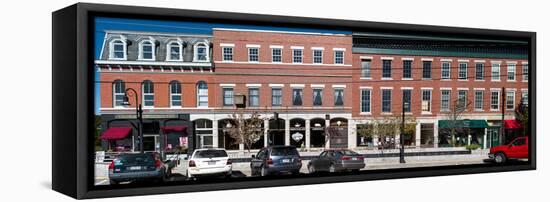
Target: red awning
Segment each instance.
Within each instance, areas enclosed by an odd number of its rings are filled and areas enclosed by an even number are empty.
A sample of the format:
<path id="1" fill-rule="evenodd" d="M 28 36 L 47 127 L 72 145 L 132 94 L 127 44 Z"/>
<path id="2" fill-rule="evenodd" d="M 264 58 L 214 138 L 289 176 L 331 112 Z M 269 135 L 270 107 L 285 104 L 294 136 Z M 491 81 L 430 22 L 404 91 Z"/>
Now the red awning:
<path id="1" fill-rule="evenodd" d="M 507 129 L 517 129 L 522 128 L 522 127 L 521 123 L 516 120 L 504 120 L 504 127 Z"/>
<path id="2" fill-rule="evenodd" d="M 162 130 L 165 132 L 163 133 L 172 132 L 186 132 L 187 126 L 166 126 L 162 127 Z"/>
<path id="3" fill-rule="evenodd" d="M 111 127 L 113 128 L 108 128 L 108 129 L 104 131 L 100 138 L 100 139 L 105 140 L 118 140 L 126 138 L 132 131 L 132 128 L 124 127 Z"/>

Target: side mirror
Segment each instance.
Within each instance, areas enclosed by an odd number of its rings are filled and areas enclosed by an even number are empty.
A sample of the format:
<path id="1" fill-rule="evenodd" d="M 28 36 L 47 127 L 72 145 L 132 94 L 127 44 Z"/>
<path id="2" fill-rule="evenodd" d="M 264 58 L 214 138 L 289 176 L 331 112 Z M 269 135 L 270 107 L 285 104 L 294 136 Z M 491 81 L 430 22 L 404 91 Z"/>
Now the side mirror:
<path id="1" fill-rule="evenodd" d="M 252 156 L 250 157 L 254 159 L 255 157 L 255 155 L 250 155 Z"/>

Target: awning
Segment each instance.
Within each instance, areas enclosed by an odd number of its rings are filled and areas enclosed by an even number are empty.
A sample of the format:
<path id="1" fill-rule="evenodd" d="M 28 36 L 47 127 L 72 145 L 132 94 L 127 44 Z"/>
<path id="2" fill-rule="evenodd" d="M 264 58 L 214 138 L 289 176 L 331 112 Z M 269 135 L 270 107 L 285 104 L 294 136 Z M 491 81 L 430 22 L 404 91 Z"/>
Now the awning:
<path id="1" fill-rule="evenodd" d="M 186 132 L 187 126 L 165 126 L 160 128 L 162 129 L 164 133 L 171 132 Z"/>
<path id="2" fill-rule="evenodd" d="M 487 121 L 483 120 L 439 120 L 438 123 L 438 127 L 441 128 L 445 129 L 448 128 L 487 128 L 488 126 Z"/>
<path id="3" fill-rule="evenodd" d="M 103 133 L 100 137 L 100 139 L 105 140 L 118 140 L 126 138 L 132 131 L 132 128 L 126 127 L 111 127 L 113 128 L 109 128 L 103 132 Z"/>
<path id="4" fill-rule="evenodd" d="M 504 120 L 504 127 L 507 129 L 517 129 L 522 128 L 522 127 L 521 123 L 516 120 Z"/>

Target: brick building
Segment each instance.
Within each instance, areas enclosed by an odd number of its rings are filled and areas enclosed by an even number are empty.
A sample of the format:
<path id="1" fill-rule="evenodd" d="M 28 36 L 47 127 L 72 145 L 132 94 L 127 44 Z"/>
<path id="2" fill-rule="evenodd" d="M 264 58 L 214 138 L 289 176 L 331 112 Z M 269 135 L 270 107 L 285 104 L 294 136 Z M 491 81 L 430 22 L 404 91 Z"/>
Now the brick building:
<path id="1" fill-rule="evenodd" d="M 264 120 L 259 132 L 263 133 L 252 149 L 272 145 L 293 145 L 313 150 L 328 147 L 373 148 L 384 142 L 398 142 L 398 131 L 390 132 L 381 137 L 379 128 L 369 135 L 357 128 L 377 128 L 382 122 L 401 115 L 403 98 L 411 102 L 405 110 L 414 130 L 405 136 L 407 147 L 433 147 L 450 146 L 447 128 L 458 123 L 464 128 L 455 135 L 458 145 L 479 144 L 486 147 L 508 138 L 499 134 L 503 105 L 505 109 L 505 118 L 513 126 L 514 110 L 518 104 L 527 102 L 527 44 L 515 41 L 362 33 L 350 34 L 214 28 L 211 35 L 122 31 L 107 31 L 100 58 L 96 62 L 100 83 L 100 111 L 103 121 L 104 134 L 109 128 L 120 127 L 132 128 L 127 122 L 135 118 L 135 102 L 130 98 L 130 106 L 121 105 L 126 88 L 135 88 L 139 100 L 144 105 L 146 150 L 164 150 L 180 146 L 204 147 L 208 146 L 223 147 L 229 150 L 245 149 L 225 132 L 232 124 L 231 115 L 242 113 L 247 115 L 257 111 Z M 136 133 L 129 132 L 123 139 L 105 139 L 104 146 L 111 148 L 120 146 L 128 150 L 134 149 Z M 234 95 L 245 95 L 247 108 L 236 109 Z M 449 111 L 454 111 L 461 105 L 460 120 L 449 120 Z M 335 129 L 330 136 L 325 136 L 328 126 Z M 274 120 L 274 112 L 278 113 L 279 120 Z"/>

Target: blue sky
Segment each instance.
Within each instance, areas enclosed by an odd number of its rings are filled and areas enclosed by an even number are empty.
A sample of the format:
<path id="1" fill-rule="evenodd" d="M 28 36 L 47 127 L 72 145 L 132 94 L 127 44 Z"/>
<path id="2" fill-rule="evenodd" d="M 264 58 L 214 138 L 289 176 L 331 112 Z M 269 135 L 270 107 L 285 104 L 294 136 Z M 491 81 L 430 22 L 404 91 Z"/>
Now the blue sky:
<path id="1" fill-rule="evenodd" d="M 116 18 L 96 17 L 95 20 L 95 58 L 98 59 L 101 53 L 101 49 L 105 35 L 105 30 L 118 30 L 137 31 L 160 32 L 178 33 L 201 34 L 212 34 L 212 28 L 225 28 L 248 29 L 268 30 L 277 31 L 311 32 L 321 33 L 344 34 L 351 34 L 351 31 L 317 29 L 300 28 L 296 28 L 269 26 L 261 26 L 237 24 L 228 24 L 210 23 L 181 21 L 168 21 L 152 20 L 132 19 Z M 95 83 L 95 113 L 99 115 L 99 103 L 100 99 L 99 88 L 99 83 Z M 96 71 L 95 80 L 99 81 L 99 75 Z"/>

